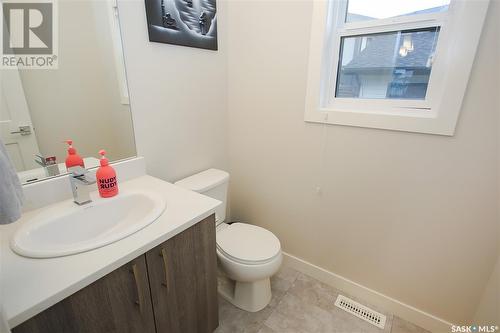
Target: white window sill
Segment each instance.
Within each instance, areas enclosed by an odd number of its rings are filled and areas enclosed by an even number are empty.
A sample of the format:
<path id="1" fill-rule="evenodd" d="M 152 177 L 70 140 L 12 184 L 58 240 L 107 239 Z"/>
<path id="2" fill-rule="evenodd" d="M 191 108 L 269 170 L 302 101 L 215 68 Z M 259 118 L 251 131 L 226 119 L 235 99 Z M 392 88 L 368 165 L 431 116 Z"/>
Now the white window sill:
<path id="1" fill-rule="evenodd" d="M 307 122 L 337 125 L 360 127 L 401 131 L 453 136 L 455 128 L 455 122 L 445 121 L 436 116 L 436 113 L 429 110 L 403 110 L 396 112 L 379 112 L 356 110 L 316 109 L 306 113 L 304 120 Z"/>

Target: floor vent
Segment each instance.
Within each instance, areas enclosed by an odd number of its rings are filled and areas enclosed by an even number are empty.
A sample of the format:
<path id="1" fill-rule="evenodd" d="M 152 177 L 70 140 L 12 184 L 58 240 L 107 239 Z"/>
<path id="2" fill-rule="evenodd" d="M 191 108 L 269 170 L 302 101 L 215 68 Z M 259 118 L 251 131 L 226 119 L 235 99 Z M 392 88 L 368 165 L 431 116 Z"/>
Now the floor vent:
<path id="1" fill-rule="evenodd" d="M 364 320 L 384 330 L 386 320 L 386 316 L 375 311 L 342 295 L 339 295 L 336 300 L 335 305 L 340 308 L 354 315 L 359 318 Z"/>

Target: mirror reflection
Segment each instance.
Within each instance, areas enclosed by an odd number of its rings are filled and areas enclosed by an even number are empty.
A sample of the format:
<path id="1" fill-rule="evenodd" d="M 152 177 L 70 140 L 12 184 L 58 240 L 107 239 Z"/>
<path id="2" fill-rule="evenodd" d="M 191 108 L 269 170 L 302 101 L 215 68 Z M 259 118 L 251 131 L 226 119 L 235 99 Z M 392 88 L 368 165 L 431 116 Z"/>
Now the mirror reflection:
<path id="1" fill-rule="evenodd" d="M 70 142 L 84 161 L 86 168 L 97 166 L 99 149 L 106 149 L 108 158 L 112 161 L 132 157 L 136 155 L 131 114 L 117 11 L 113 1 L 84 1 L 64 0 L 58 2 L 58 32 L 59 61 L 58 69 L 5 69 L 1 71 L 0 120 L 0 139 L 5 145 L 23 183 L 27 183 L 67 172 L 66 161 Z"/>

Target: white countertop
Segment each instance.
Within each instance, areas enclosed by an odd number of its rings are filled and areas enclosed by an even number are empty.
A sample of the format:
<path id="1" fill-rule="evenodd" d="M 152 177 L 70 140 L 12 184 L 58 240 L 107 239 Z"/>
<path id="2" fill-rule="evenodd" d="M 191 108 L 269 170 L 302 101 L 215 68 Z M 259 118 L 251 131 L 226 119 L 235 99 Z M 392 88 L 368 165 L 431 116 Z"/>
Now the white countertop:
<path id="1" fill-rule="evenodd" d="M 18 227 L 38 213 L 39 209 L 26 212 L 19 221 L 9 225 L 0 226 L 0 272 L 1 276 L 0 295 L 7 321 L 12 328 L 39 313 L 151 249 L 214 213 L 220 202 L 211 198 L 186 190 L 174 185 L 150 176 L 142 176 L 119 184 L 120 191 L 124 191 L 136 189 L 146 189 L 161 194 L 166 200 L 166 209 L 158 219 L 148 226 L 132 235 L 112 244 L 84 253 L 63 257 L 47 259 L 33 259 L 20 256 L 14 253 L 9 246 L 9 239 Z M 102 200 L 95 191 L 91 196 L 94 200 Z"/>

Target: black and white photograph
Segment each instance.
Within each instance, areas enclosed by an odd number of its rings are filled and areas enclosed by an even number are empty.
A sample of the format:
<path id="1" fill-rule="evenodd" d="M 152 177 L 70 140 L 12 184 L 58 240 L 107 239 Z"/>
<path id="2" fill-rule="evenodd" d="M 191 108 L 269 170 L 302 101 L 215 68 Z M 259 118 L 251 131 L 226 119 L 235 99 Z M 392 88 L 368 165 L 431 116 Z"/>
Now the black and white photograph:
<path id="1" fill-rule="evenodd" d="M 217 37 L 217 27 L 216 0 L 145 0 L 148 25 L 149 39 L 152 42 L 157 42 L 171 44 L 214 50 L 218 50 Z"/>

